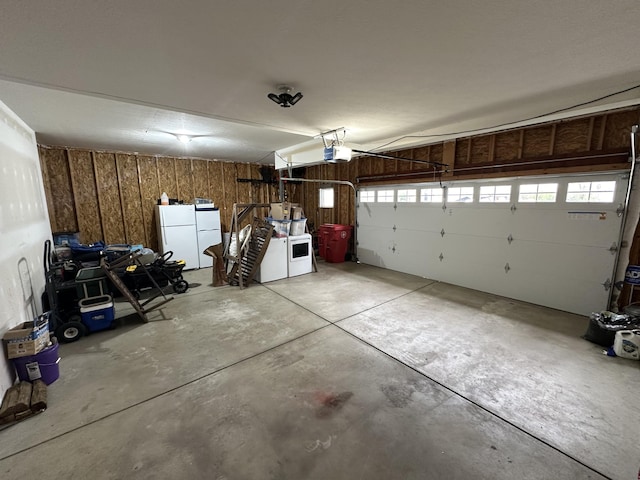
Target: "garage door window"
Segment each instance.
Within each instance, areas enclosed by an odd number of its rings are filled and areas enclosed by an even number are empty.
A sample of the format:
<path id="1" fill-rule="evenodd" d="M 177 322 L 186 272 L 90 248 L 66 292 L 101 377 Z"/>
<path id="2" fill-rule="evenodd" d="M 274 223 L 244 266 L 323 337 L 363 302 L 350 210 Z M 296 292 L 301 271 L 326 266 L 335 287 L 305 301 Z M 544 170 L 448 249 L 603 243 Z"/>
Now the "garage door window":
<path id="1" fill-rule="evenodd" d="M 616 183 L 615 181 L 601 181 L 599 182 L 576 182 L 568 184 L 566 201 L 570 203 L 613 203 Z"/>
<path id="2" fill-rule="evenodd" d="M 416 194 L 416 189 L 409 189 L 407 190 L 398 190 L 398 202 L 401 203 L 409 203 L 416 202 L 417 195 Z"/>
<path id="3" fill-rule="evenodd" d="M 469 203 L 473 202 L 474 188 L 472 187 L 452 187 L 448 189 L 447 200 L 452 203 L 459 203 L 457 202 Z"/>
<path id="4" fill-rule="evenodd" d="M 500 185 L 498 186 L 480 186 L 480 202 L 497 203 L 506 203 L 510 201 L 511 185 Z"/>
<path id="5" fill-rule="evenodd" d="M 371 190 L 367 191 L 368 190 L 362 190 L 364 191 L 360 191 L 360 202 L 366 203 L 375 202 L 375 191 Z"/>
<path id="6" fill-rule="evenodd" d="M 392 203 L 394 200 L 394 190 L 380 190 L 378 191 L 377 192 L 377 201 L 381 203 Z"/>
<path id="7" fill-rule="evenodd" d="M 420 202 L 424 203 L 442 203 L 443 195 L 442 188 L 426 188 L 421 190 Z"/>
<path id="8" fill-rule="evenodd" d="M 556 201 L 558 185 L 557 183 L 547 183 L 545 184 L 526 184 L 520 186 L 518 201 L 525 203 L 552 203 Z"/>

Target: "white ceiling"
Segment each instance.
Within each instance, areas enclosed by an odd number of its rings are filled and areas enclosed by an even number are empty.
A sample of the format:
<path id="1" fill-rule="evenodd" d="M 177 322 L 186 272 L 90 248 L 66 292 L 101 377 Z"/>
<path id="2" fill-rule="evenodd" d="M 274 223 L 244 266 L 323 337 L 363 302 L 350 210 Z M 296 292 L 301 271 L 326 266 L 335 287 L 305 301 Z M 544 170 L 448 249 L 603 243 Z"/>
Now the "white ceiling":
<path id="1" fill-rule="evenodd" d="M 636 0 L 595 1 L 591 0 L 469 1 L 407 0 L 396 2 L 377 0 L 275 0 L 193 1 L 113 0 L 108 2 L 3 0 L 0 18 L 0 98 L 37 132 L 38 140 L 44 144 L 245 161 L 272 162 L 270 152 L 307 141 L 325 130 L 346 127 L 348 141 L 373 149 L 407 135 L 419 136 L 396 141 L 388 148 L 429 143 L 441 137 L 428 136 L 485 128 L 530 118 L 640 85 L 640 51 L 635 44 L 640 12 Z M 281 83 L 291 84 L 305 96 L 296 106 L 285 110 L 266 98 Z M 640 102 L 639 87 L 589 106 L 589 112 Z M 201 135 L 184 146 L 172 133 Z M 587 112 L 583 107 L 566 114 Z"/>

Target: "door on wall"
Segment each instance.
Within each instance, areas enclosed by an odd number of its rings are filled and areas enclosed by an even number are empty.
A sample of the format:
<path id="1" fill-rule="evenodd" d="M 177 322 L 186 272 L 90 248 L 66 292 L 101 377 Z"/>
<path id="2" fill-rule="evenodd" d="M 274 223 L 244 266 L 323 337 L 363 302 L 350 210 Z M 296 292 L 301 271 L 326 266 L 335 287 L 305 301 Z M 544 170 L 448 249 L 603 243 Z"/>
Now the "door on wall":
<path id="1" fill-rule="evenodd" d="M 624 202 L 629 174 L 617 172 L 582 175 L 485 180 L 379 187 L 360 190 L 358 198 L 358 254 L 361 262 L 584 315 L 606 309 L 609 293 L 607 286 L 611 283 L 621 222 L 620 212 Z"/>

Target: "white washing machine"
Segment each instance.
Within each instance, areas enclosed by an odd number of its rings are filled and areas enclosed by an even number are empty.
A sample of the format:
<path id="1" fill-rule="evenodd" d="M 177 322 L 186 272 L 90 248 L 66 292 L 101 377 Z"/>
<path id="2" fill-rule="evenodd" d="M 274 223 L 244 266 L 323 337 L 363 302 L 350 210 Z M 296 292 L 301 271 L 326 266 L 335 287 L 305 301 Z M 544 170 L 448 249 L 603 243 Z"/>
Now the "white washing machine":
<path id="1" fill-rule="evenodd" d="M 277 280 L 287 278 L 288 274 L 287 247 L 287 237 L 280 238 L 272 237 L 266 251 L 255 278 L 259 283 L 263 283 Z"/>
<path id="2" fill-rule="evenodd" d="M 312 238 L 310 234 L 305 234 L 297 236 L 288 236 L 288 276 L 292 277 L 305 274 L 312 272 Z"/>

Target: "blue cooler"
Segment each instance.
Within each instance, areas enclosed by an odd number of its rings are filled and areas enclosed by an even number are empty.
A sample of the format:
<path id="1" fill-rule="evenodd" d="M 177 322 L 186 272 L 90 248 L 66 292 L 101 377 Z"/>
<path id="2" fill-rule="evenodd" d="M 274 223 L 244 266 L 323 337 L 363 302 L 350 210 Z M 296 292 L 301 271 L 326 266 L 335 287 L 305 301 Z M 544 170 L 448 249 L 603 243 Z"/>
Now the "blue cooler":
<path id="1" fill-rule="evenodd" d="M 111 295 L 102 295 L 100 296 L 84 298 L 79 303 L 82 321 L 90 332 L 98 331 L 108 329 L 112 327 L 114 321 L 115 311 Z"/>

